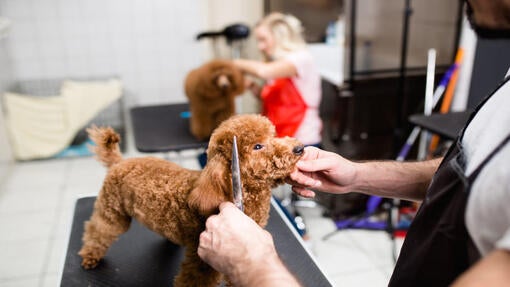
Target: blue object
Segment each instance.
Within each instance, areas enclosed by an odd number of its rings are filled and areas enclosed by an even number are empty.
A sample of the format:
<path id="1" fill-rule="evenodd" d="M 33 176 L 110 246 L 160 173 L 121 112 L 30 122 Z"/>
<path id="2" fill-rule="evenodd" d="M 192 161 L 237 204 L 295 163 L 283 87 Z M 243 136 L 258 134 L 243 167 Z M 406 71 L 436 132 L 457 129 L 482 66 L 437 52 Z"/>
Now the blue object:
<path id="1" fill-rule="evenodd" d="M 184 111 L 180 113 L 180 117 L 183 118 L 190 118 L 191 116 L 191 112 L 189 111 Z"/>
<path id="2" fill-rule="evenodd" d="M 350 228 L 355 229 L 367 229 L 384 230 L 388 227 L 386 221 L 374 221 L 369 219 L 370 216 L 376 213 L 376 209 L 380 204 L 383 198 L 376 196 L 370 196 L 367 202 L 366 207 L 367 205 L 366 212 L 360 217 L 352 217 L 348 219 L 336 221 L 335 223 L 337 230 Z"/>
<path id="3" fill-rule="evenodd" d="M 89 138 L 86 141 L 78 145 L 76 145 L 70 146 L 54 156 L 55 158 L 73 157 L 92 156 L 92 152 L 89 150 L 88 146 L 91 145 L 95 145 L 93 141 Z"/>

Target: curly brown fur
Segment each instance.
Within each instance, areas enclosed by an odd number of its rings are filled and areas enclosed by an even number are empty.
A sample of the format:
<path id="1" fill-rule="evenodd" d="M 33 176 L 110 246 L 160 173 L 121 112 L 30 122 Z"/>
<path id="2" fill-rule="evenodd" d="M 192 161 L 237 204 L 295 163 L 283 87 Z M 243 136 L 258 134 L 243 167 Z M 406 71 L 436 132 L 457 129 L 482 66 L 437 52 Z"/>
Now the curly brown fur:
<path id="1" fill-rule="evenodd" d="M 120 142 L 120 136 L 110 127 L 102 128 L 100 129 L 94 125 L 86 130 L 90 137 L 92 141 L 96 143 L 96 145 L 91 147 L 92 152 L 96 154 L 97 159 L 101 162 L 107 167 L 109 167 L 116 163 L 120 162 L 122 159 L 122 157 L 118 143 Z"/>
<path id="2" fill-rule="evenodd" d="M 185 93 L 189 100 L 191 114 L 190 125 L 190 131 L 197 139 L 202 140 L 209 138 L 213 130 L 222 122 L 235 114 L 235 107 L 234 98 L 244 92 L 244 77 L 240 69 L 234 66 L 231 61 L 225 60 L 213 60 L 191 71 L 187 76 L 185 82 Z"/>
<path id="3" fill-rule="evenodd" d="M 129 228 L 131 218 L 134 218 L 149 228 L 176 243 L 186 247 L 186 254 L 179 273 L 174 280 L 174 286 L 217 286 L 222 276 L 202 261 L 196 253 L 200 232 L 204 230 L 205 218 L 218 211 L 219 204 L 224 201 L 233 201 L 230 167 L 233 135 L 237 136 L 245 213 L 262 226 L 266 225 L 269 216 L 271 188 L 281 183 L 293 169 L 303 150 L 302 144 L 292 138 L 274 138 L 274 127 L 267 118 L 257 115 L 241 115 L 232 117 L 220 125 L 212 134 L 207 152 L 209 160 L 203 171 L 188 170 L 165 160 L 147 157 L 119 160 L 118 145 L 113 143 L 115 138 L 109 128 L 91 129 L 91 135 L 97 145 L 96 152 L 103 163 L 110 166 L 102 188 L 96 200 L 93 213 L 89 221 L 85 223 L 82 248 L 79 252 L 82 258 L 82 266 L 87 269 L 94 268 L 105 254 L 110 245 Z"/>

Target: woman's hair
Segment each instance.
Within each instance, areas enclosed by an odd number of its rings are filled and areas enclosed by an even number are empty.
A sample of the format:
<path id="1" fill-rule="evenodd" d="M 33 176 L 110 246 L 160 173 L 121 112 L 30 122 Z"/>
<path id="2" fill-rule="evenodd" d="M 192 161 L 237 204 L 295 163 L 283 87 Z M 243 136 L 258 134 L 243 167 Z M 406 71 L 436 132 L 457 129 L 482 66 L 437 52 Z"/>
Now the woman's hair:
<path id="1" fill-rule="evenodd" d="M 295 17 L 289 14 L 285 14 L 274 12 L 265 17 L 259 22 L 257 23 L 256 28 L 263 25 L 268 27 L 274 38 L 275 46 L 273 58 L 278 59 L 291 52 L 304 48 L 306 44 L 303 35 L 303 28 L 301 22 Z"/>

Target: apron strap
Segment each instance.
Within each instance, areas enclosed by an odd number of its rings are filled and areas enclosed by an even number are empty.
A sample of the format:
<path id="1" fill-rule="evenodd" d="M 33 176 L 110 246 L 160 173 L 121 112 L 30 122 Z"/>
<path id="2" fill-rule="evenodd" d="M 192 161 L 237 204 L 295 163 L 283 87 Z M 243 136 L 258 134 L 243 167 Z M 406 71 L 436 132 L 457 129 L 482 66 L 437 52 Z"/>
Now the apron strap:
<path id="1" fill-rule="evenodd" d="M 461 132 L 459 136 L 459 142 L 463 137 L 464 133 L 469 124 L 483 105 L 505 84 L 510 81 L 510 75 L 508 75 L 501 81 L 497 87 L 476 106 L 475 110 L 471 113 L 469 118 L 467 122 Z"/>
<path id="2" fill-rule="evenodd" d="M 510 141 L 510 134 L 509 134 L 482 162 L 472 173 L 468 176 L 469 182 L 473 182 L 473 180 L 477 177 L 480 172 L 485 166 L 494 156 L 496 154 Z"/>

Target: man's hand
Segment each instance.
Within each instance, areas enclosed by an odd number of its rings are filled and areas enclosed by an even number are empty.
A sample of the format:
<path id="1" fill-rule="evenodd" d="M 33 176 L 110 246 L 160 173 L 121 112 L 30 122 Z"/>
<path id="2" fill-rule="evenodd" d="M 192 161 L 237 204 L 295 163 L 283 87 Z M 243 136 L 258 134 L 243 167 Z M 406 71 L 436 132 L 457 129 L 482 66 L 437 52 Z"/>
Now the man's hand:
<path id="1" fill-rule="evenodd" d="M 200 234 L 200 242 L 198 250 L 198 255 L 215 269 L 225 274 L 241 273 L 243 268 L 248 268 L 251 264 L 264 261 L 267 256 L 275 256 L 276 252 L 271 235 L 238 209 L 236 206 L 229 202 L 225 202 L 220 205 L 220 213 L 209 217 L 206 222 L 206 230 Z"/>
<path id="2" fill-rule="evenodd" d="M 287 181 L 291 185 L 294 192 L 302 196 L 311 197 L 315 195 L 313 190 L 334 193 L 345 193 L 351 191 L 350 186 L 354 183 L 356 172 L 355 163 L 347 160 L 335 153 L 325 151 L 315 147 L 306 147 L 304 155 L 296 165 L 297 169 L 292 173 Z"/>
<path id="3" fill-rule="evenodd" d="M 280 260 L 276 251 L 271 235 L 250 218 L 243 213 L 230 202 L 225 202 L 220 205 L 220 213 L 209 217 L 206 222 L 206 230 L 200 234 L 200 241 L 197 253 L 202 259 L 216 270 L 228 276 L 235 286 L 295 286 L 299 285 Z"/>

